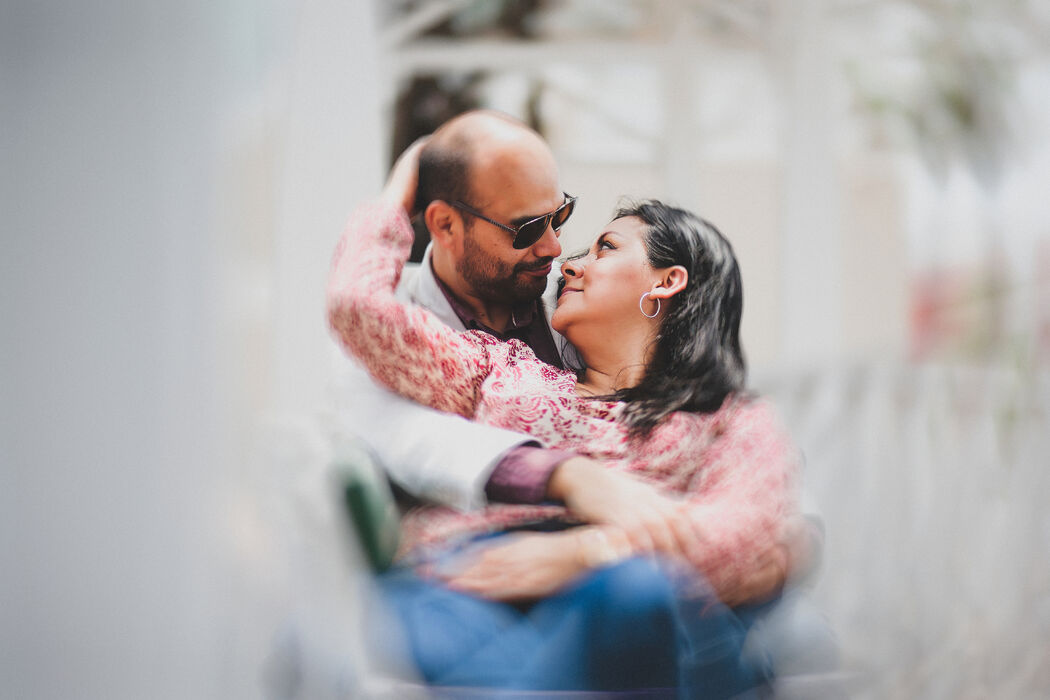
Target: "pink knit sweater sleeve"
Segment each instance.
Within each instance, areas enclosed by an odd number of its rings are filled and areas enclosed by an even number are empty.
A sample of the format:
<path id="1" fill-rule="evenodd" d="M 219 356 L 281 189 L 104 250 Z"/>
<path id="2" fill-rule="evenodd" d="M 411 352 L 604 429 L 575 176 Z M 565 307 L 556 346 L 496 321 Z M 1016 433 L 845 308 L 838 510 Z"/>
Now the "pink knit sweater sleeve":
<path id="1" fill-rule="evenodd" d="M 768 547 L 779 542 L 786 519 L 797 512 L 797 488 L 800 466 L 800 453 L 769 404 L 762 400 L 751 400 L 730 408 L 718 427 L 715 439 L 698 453 L 701 464 L 689 487 L 690 521 L 702 544 L 689 553 L 690 562 L 704 574 L 717 591 L 730 589 L 754 571 L 757 558 Z"/>
<path id="2" fill-rule="evenodd" d="M 489 345 L 479 333 L 459 333 L 448 327 L 425 309 L 404 304 L 394 296 L 413 238 L 410 222 L 401 207 L 371 204 L 358 208 L 352 215 L 335 251 L 327 288 L 328 322 L 341 345 L 361 362 L 376 379 L 399 394 L 436 409 L 469 417 L 474 415 L 481 384 L 490 371 Z"/>

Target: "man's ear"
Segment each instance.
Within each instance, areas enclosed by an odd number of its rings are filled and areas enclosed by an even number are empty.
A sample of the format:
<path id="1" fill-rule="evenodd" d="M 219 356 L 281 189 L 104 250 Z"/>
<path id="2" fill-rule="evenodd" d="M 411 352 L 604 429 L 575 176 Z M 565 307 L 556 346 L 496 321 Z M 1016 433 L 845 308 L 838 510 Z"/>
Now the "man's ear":
<path id="1" fill-rule="evenodd" d="M 450 248 L 456 239 L 456 233 L 462 229 L 462 221 L 455 209 L 450 205 L 442 200 L 433 200 L 427 205 L 423 215 L 426 227 L 434 244 L 443 248 Z"/>
<path id="2" fill-rule="evenodd" d="M 681 291 L 686 287 L 688 280 L 688 271 L 680 264 L 659 270 L 659 279 L 654 285 L 650 294 L 650 298 L 669 299 Z"/>

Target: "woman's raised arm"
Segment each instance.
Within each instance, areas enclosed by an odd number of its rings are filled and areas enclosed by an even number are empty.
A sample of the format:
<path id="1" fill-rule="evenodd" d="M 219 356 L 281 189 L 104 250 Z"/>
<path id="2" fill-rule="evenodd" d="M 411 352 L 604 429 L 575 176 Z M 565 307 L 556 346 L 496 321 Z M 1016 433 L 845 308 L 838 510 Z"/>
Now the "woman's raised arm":
<path id="1" fill-rule="evenodd" d="M 436 409 L 473 417 L 480 385 L 490 371 L 489 344 L 480 334 L 455 332 L 426 310 L 403 304 L 394 295 L 413 240 L 412 229 L 404 207 L 385 198 L 379 202 L 359 207 L 352 215 L 334 254 L 327 290 L 327 306 L 330 325 L 342 346 L 365 366 L 373 377 L 399 394 Z"/>

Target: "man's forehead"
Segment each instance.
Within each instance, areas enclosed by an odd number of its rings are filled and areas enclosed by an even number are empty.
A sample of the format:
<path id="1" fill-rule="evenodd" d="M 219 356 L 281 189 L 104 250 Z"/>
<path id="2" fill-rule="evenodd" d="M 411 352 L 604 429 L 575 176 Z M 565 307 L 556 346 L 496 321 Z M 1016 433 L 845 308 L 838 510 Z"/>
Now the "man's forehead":
<path id="1" fill-rule="evenodd" d="M 508 217 L 517 218 L 541 216 L 560 206 L 565 197 L 559 183 L 556 169 L 541 162 L 531 164 L 525 167 L 492 163 L 490 167 L 477 170 L 472 179 L 472 190 L 479 206 L 486 206 L 500 211 Z"/>
<path id="2" fill-rule="evenodd" d="M 552 188 L 547 192 L 542 193 L 507 190 L 503 190 L 487 198 L 488 203 L 486 207 L 489 211 L 498 213 L 507 223 L 518 225 L 552 212 L 564 203 L 564 193 L 556 188 Z"/>

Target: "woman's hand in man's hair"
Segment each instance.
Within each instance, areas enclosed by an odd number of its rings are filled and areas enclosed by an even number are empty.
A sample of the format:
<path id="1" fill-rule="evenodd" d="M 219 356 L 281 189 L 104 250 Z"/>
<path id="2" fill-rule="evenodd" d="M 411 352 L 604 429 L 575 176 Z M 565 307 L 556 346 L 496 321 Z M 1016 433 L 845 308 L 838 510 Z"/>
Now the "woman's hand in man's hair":
<path id="1" fill-rule="evenodd" d="M 427 141 L 428 137 L 422 137 L 413 142 L 398 158 L 391 170 L 381 196 L 382 201 L 402 207 L 410 218 L 416 213 L 414 209 L 417 189 L 420 153 Z"/>

